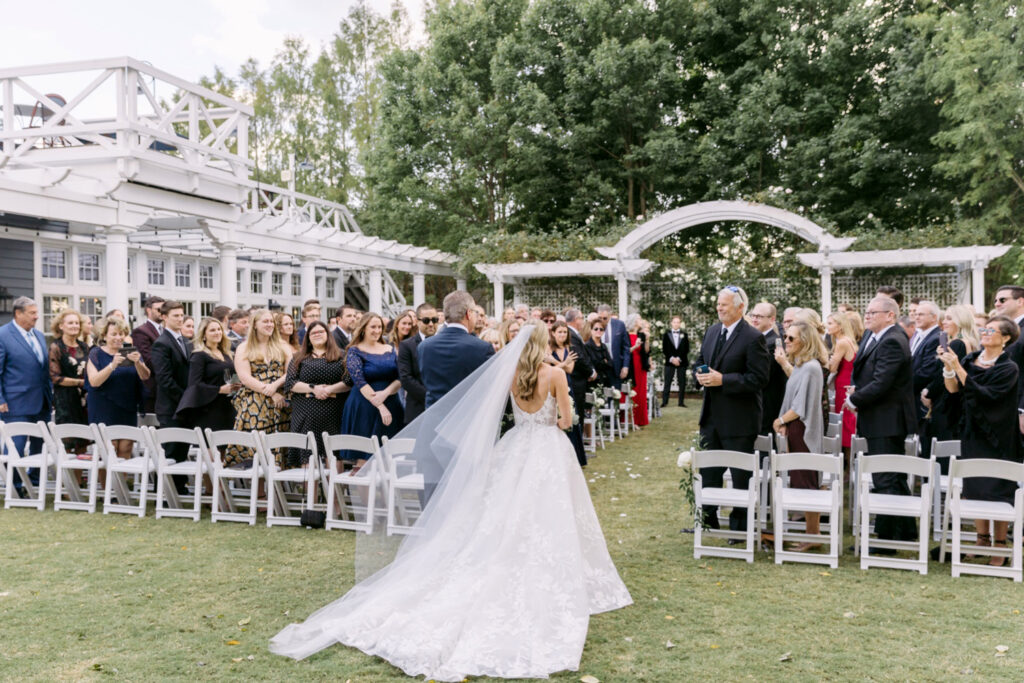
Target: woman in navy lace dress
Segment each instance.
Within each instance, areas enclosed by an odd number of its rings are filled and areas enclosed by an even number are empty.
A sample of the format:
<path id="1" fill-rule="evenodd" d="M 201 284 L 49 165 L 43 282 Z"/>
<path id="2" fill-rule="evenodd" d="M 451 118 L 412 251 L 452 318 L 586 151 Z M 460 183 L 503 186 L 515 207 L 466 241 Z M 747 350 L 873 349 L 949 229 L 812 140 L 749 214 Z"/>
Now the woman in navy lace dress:
<path id="1" fill-rule="evenodd" d="M 395 348 L 381 341 L 384 328 L 383 319 L 378 315 L 368 312 L 360 320 L 353 334 L 347 353 L 346 365 L 353 382 L 353 388 L 345 405 L 341 422 L 341 433 L 366 437 L 391 437 L 398 433 L 404 423 L 404 413 L 398 394 L 400 386 Z M 344 450 L 339 452 L 339 458 L 353 462 L 356 470 L 364 464 L 367 455 L 361 452 Z"/>

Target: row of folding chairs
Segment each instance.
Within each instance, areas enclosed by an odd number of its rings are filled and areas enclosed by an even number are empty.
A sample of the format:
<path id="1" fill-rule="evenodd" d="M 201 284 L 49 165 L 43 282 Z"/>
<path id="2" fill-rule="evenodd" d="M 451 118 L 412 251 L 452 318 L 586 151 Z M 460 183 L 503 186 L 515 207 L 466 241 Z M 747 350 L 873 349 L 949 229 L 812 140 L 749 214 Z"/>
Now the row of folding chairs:
<path id="1" fill-rule="evenodd" d="M 265 510 L 267 525 L 300 525 L 303 509 L 325 512 L 325 528 L 372 532 L 375 523 L 387 524 L 388 533 L 408 533 L 422 508 L 423 478 L 404 457 L 413 449 L 412 439 L 394 440 L 323 434 L 328 465 L 324 469 L 314 434 L 219 431 L 196 429 L 38 423 L 0 423 L 0 474 L 5 508 L 32 507 L 42 511 L 51 496 L 54 509 L 96 512 L 101 495 L 104 513 L 146 514 L 150 503 L 154 504 L 156 517 L 184 517 L 199 521 L 204 504 L 210 508 L 212 522 L 232 521 L 256 524 L 258 511 Z M 365 454 L 368 462 L 364 472 L 343 472 L 334 452 L 343 449 Z M 277 465 L 278 457 L 291 448 L 309 452 L 308 465 L 286 469 Z M 241 466 L 228 465 L 222 455 L 229 448 L 252 456 Z M 128 440 L 132 445 L 130 458 L 117 457 L 115 443 Z M 166 457 L 165 449 L 175 443 L 186 456 L 177 462 Z M 89 443 L 82 455 L 67 448 L 66 438 Z M 14 439 L 25 438 L 24 447 L 18 450 Z M 33 484 L 29 471 L 36 470 L 39 482 Z M 210 482 L 210 494 L 203 495 L 204 482 Z M 188 482 L 181 493 L 179 487 L 183 480 Z M 15 472 L 22 484 L 15 486 Z"/>
<path id="2" fill-rule="evenodd" d="M 584 447 L 588 451 L 596 454 L 598 446 L 603 450 L 606 442 L 613 442 L 618 438 L 623 438 L 632 432 L 641 429 L 635 423 L 633 413 L 634 401 L 630 394 L 632 387 L 629 382 L 622 382 L 621 399 L 615 397 L 615 388 L 603 387 L 600 393 L 590 392 L 586 393 L 584 399 L 590 410 L 584 421 Z M 597 405 L 598 396 L 602 399 L 603 405 Z M 648 406 L 649 416 L 651 402 Z"/>

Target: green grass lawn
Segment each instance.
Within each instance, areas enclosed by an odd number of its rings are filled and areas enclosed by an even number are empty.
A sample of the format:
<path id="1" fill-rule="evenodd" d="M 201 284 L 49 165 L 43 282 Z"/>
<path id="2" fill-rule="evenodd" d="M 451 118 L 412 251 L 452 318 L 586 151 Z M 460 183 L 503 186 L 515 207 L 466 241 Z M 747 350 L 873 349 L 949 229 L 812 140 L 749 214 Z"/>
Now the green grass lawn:
<path id="1" fill-rule="evenodd" d="M 675 458 L 694 430 L 699 402 L 685 409 L 672 408 L 650 427 L 602 451 L 586 470 L 611 553 L 635 600 L 634 606 L 593 618 L 580 672 L 557 675 L 554 680 L 575 681 L 587 673 L 602 681 L 891 679 L 933 680 L 966 677 L 1024 680 L 1024 587 L 1008 580 L 980 577 L 950 578 L 948 566 L 932 563 L 929 576 L 894 570 L 861 571 L 853 557 L 845 555 L 837 571 L 811 565 L 774 565 L 770 556 L 759 554 L 754 565 L 726 559 L 693 560 L 691 536 L 678 532 L 691 518 L 681 501 Z M 353 534 L 257 526 L 52 511 L 0 510 L 0 678 L 7 680 L 126 680 L 215 679 L 382 681 L 407 680 L 389 664 L 337 645 L 300 663 L 271 655 L 266 648 L 271 635 L 342 594 L 352 585 Z M 1010 649 L 997 658 L 999 644 Z"/>

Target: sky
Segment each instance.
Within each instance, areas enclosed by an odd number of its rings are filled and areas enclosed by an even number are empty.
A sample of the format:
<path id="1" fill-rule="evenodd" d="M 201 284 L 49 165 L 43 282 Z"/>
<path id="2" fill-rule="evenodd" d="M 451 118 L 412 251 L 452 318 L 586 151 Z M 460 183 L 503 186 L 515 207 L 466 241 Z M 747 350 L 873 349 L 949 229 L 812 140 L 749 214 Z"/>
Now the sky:
<path id="1" fill-rule="evenodd" d="M 233 76 L 244 61 L 252 56 L 265 66 L 288 35 L 302 36 L 311 46 L 326 43 L 356 0 L 121 0 L 50 0 L 41 3 L 22 0 L 0 0 L 5 35 L 0 44 L 0 68 L 123 56 L 134 57 L 172 74 L 192 81 L 213 72 L 215 64 Z M 412 40 L 422 39 L 423 0 L 403 0 L 413 24 Z M 387 12 L 391 0 L 366 0 L 376 12 Z"/>

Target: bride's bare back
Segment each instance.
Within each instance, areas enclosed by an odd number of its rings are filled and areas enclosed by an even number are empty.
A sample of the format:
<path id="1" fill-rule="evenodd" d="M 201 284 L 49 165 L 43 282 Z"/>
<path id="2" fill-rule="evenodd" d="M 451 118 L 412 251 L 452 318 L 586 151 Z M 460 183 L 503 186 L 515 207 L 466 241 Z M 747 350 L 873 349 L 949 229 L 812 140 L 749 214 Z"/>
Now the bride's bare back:
<path id="1" fill-rule="evenodd" d="M 532 396 L 525 401 L 513 392 L 513 399 L 518 407 L 528 413 L 539 411 L 549 396 L 555 396 L 559 412 L 558 425 L 560 429 L 568 429 L 572 424 L 572 411 L 566 375 L 563 370 L 541 363 L 538 371 L 537 382 Z M 518 370 L 511 386 L 515 387 L 518 380 Z"/>

